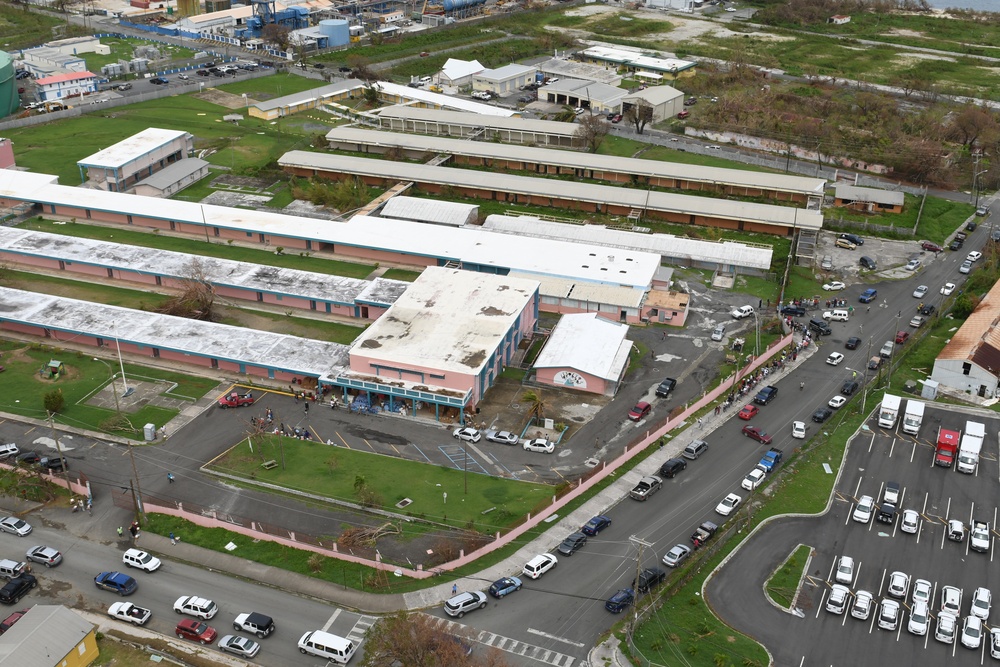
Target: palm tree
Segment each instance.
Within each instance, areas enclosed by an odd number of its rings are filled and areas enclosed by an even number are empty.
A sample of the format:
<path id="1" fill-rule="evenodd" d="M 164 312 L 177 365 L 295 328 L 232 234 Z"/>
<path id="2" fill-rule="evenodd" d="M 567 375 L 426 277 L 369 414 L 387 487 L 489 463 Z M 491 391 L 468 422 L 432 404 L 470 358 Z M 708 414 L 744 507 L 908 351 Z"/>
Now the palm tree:
<path id="1" fill-rule="evenodd" d="M 545 412 L 548 406 L 544 397 L 539 390 L 530 389 L 524 392 L 521 399 L 529 404 L 529 416 L 533 417 L 539 421 L 544 419 Z"/>

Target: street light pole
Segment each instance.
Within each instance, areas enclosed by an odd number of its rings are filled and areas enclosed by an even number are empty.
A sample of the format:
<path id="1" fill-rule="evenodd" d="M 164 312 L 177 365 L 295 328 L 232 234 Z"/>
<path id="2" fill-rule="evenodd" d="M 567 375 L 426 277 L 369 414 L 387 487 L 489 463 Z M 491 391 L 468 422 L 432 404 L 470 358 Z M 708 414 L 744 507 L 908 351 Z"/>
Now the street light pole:
<path id="1" fill-rule="evenodd" d="M 866 363 L 863 379 L 864 384 L 863 397 L 862 409 L 861 413 L 863 417 L 866 413 L 866 402 L 868 390 L 867 373 L 868 375 L 868 366 Z M 871 358 L 871 354 L 873 339 L 873 337 L 870 337 L 868 347 L 868 351 L 869 359 Z"/>
<path id="2" fill-rule="evenodd" d="M 110 364 L 103 360 L 95 357 L 92 360 L 100 362 L 106 365 L 108 369 L 109 373 L 109 380 L 111 384 L 112 388 L 112 393 L 115 399 L 116 413 L 120 416 L 121 412 L 119 402 L 119 398 L 114 386 L 114 375 L 111 370 Z"/>
<path id="3" fill-rule="evenodd" d="M 891 380 L 893 365 L 893 356 L 890 356 L 889 362 L 889 366 L 887 374 L 887 388 L 891 388 Z M 899 328 L 899 322 L 901 315 L 901 310 L 897 312 L 896 323 L 896 331 L 898 336 Z M 894 338 L 895 341 L 895 335 Z"/>
<path id="4" fill-rule="evenodd" d="M 122 376 L 123 386 L 123 397 L 128 397 L 132 392 L 134 390 L 127 385 L 127 380 L 124 369 L 123 360 L 120 347 L 120 343 L 117 335 L 116 324 L 117 323 L 113 322 L 113 332 L 116 344 L 116 347 Z"/>

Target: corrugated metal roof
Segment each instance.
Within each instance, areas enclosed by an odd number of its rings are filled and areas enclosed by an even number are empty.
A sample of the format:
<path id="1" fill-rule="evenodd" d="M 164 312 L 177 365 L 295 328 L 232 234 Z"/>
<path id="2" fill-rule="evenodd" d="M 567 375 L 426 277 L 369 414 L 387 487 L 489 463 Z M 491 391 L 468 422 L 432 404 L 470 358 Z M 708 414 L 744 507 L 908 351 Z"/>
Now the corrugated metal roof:
<path id="1" fill-rule="evenodd" d="M 441 74 L 448 79 L 453 80 L 468 77 L 484 70 L 484 66 L 477 60 L 470 61 L 448 58 L 441 70 Z"/>
<path id="2" fill-rule="evenodd" d="M 582 51 L 581 56 L 621 63 L 626 63 L 651 69 L 655 71 L 671 72 L 682 71 L 695 66 L 696 62 L 670 58 L 662 58 L 651 56 L 641 52 L 602 46 L 595 46 Z"/>
<path id="3" fill-rule="evenodd" d="M 387 201 L 380 213 L 381 217 L 392 218 L 445 225 L 460 226 L 478 217 L 478 205 L 403 196 L 396 196 Z"/>
<path id="4" fill-rule="evenodd" d="M 904 193 L 900 192 L 864 187 L 854 186 L 841 183 L 835 183 L 835 197 L 838 199 L 902 206 L 905 200 Z"/>
<path id="5" fill-rule="evenodd" d="M 96 75 L 88 71 L 89 72 L 71 72 L 53 75 L 35 80 L 36 85 L 42 86 L 78 80 L 91 79 L 96 78 Z"/>
<path id="6" fill-rule="evenodd" d="M 654 106 L 670 102 L 678 98 L 684 96 L 682 92 L 672 87 L 663 85 L 651 86 L 641 90 L 637 90 L 627 96 L 626 100 L 642 99 Z"/>
<path id="7" fill-rule="evenodd" d="M 556 276 L 512 271 L 509 275 L 534 279 L 540 281 L 540 293 L 545 302 L 551 303 L 555 300 L 573 300 L 592 305 L 604 304 L 618 308 L 629 308 L 638 309 L 643 303 L 646 291 L 625 287 L 599 284 L 564 278 Z"/>
<path id="8" fill-rule="evenodd" d="M 974 311 L 958 329 L 938 355 L 937 360 L 956 360 L 973 362 L 982 368 L 1000 373 L 1000 306 L 1000 282 L 997 282 L 978 305 Z"/>
<path id="9" fill-rule="evenodd" d="M 486 69 L 475 75 L 475 78 L 488 79 L 494 81 L 502 81 L 519 76 L 532 74 L 537 71 L 537 67 L 512 63 L 496 69 Z"/>
<path id="10" fill-rule="evenodd" d="M 627 90 L 610 85 L 596 82 L 577 79 L 562 79 L 554 84 L 548 84 L 538 91 L 540 95 L 551 95 L 565 94 L 585 100 L 589 100 L 593 103 L 600 103 L 606 105 L 614 104 L 629 94 Z"/>
<path id="11" fill-rule="evenodd" d="M 824 217 L 818 212 L 796 208 L 626 188 L 481 171 L 415 164 L 331 154 L 322 154 L 295 150 L 284 154 L 278 161 L 280 166 L 432 184 L 460 188 L 464 187 L 528 195 L 541 198 L 556 197 L 585 202 L 596 202 L 603 206 L 608 204 L 637 209 L 749 222 L 777 227 L 776 232 L 783 233 L 789 228 L 820 230 Z"/>
<path id="12" fill-rule="evenodd" d="M 113 169 L 119 168 L 157 149 L 174 141 L 190 136 L 187 132 L 183 131 L 157 128 L 148 128 L 76 162 L 79 166 Z"/>
<path id="13" fill-rule="evenodd" d="M 378 86 L 386 93 L 407 100 L 415 100 L 436 107 L 455 110 L 485 117 L 497 117 L 506 118 L 518 116 L 518 111 L 482 103 L 467 99 L 435 92 L 422 88 L 414 88 L 389 82 L 379 81 Z"/>
<path id="14" fill-rule="evenodd" d="M 189 158 L 178 160 L 148 177 L 138 183 L 163 190 L 176 183 L 182 179 L 195 173 L 210 164 L 206 161 L 198 158 Z"/>
<path id="15" fill-rule="evenodd" d="M 618 156 L 602 155 L 565 150 L 389 132 L 350 126 L 332 128 L 325 137 L 330 141 L 339 141 L 378 146 L 396 146 L 406 149 L 490 158 L 521 160 L 534 163 L 562 167 L 666 178 L 682 179 L 691 182 L 742 187 L 817 196 L 823 195 L 826 184 L 824 179 L 785 175 Z"/>
<path id="16" fill-rule="evenodd" d="M 538 281 L 439 267 L 428 267 L 401 297 L 352 344 L 350 352 L 365 357 L 390 362 L 394 365 L 425 368 L 475 376 L 487 365 L 494 363 L 496 352 L 538 290 Z"/>
<path id="17" fill-rule="evenodd" d="M 579 126 L 574 123 L 569 123 L 514 117 L 484 116 L 456 111 L 405 106 L 392 106 L 375 111 L 380 117 L 393 118 L 422 122 L 444 124 L 470 128 L 482 128 L 514 131 L 570 138 L 574 137 Z"/>
<path id="18" fill-rule="evenodd" d="M 19 667 L 50 667 L 61 664 L 64 657 L 71 654 L 90 632 L 95 629 L 95 625 L 71 610 L 61 605 L 45 605 L 37 604 L 31 607 L 26 614 L 4 634 L 4 638 L 0 646 L 0 664 Z"/>
<path id="19" fill-rule="evenodd" d="M 708 241 L 675 236 L 667 234 L 644 234 L 608 228 L 602 225 L 575 225 L 541 220 L 527 216 L 521 217 L 494 215 L 488 216 L 482 227 L 489 230 L 529 237 L 547 238 L 588 243 L 602 246 L 659 253 L 664 259 L 712 263 L 765 270 L 771 266 L 773 251 L 771 247 L 750 246 L 736 241 Z"/>
<path id="20" fill-rule="evenodd" d="M 630 350 L 632 342 L 625 340 L 629 326 L 599 317 L 596 313 L 564 314 L 553 329 L 535 363 L 534 368 L 569 368 L 612 381 L 619 378 L 622 370 L 619 353 L 624 343 Z"/>

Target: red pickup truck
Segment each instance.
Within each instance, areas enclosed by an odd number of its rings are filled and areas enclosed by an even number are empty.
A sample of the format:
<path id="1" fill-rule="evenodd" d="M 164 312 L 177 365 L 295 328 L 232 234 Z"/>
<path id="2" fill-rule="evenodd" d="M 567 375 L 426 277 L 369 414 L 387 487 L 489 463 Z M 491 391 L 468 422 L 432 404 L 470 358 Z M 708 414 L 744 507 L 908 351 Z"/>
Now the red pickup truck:
<path id="1" fill-rule="evenodd" d="M 227 396 L 225 396 L 219 399 L 219 407 L 224 409 L 232 407 L 245 407 L 253 404 L 255 400 L 251 392 L 241 395 L 234 391 Z"/>

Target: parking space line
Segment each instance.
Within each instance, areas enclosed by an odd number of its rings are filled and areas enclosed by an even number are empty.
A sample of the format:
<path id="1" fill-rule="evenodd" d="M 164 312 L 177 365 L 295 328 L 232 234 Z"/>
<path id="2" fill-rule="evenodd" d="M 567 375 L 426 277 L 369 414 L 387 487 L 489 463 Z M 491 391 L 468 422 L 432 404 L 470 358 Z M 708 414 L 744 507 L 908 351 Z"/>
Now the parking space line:
<path id="1" fill-rule="evenodd" d="M 420 455 L 424 457 L 424 458 L 428 463 L 432 463 L 431 459 L 416 445 L 413 443 L 409 443 Z"/>
<path id="2" fill-rule="evenodd" d="M 362 440 L 373 452 L 377 451 L 373 444 L 366 439 L 362 439 Z"/>
<path id="3" fill-rule="evenodd" d="M 342 610 L 337 607 L 326 623 L 322 628 L 322 631 L 327 632 L 333 624 L 340 614 Z"/>
<path id="4" fill-rule="evenodd" d="M 890 446 L 889 451 L 888 458 L 892 458 L 896 442 L 896 438 L 894 437 Z"/>
<path id="5" fill-rule="evenodd" d="M 509 476 L 514 479 L 519 479 L 518 474 L 514 472 L 508 468 L 497 459 L 496 455 L 491 452 L 488 457 L 493 460 L 493 464 L 498 468 L 502 470 Z"/>
<path id="6" fill-rule="evenodd" d="M 351 449 L 352 449 L 349 444 L 346 440 L 340 433 L 340 431 L 336 432 L 337 437 L 339 438 L 346 448 Z"/>
<path id="7" fill-rule="evenodd" d="M 913 463 L 914 461 L 915 456 L 917 448 L 917 445 L 916 441 L 913 441 L 913 445 L 911 450 L 910 463 Z"/>

